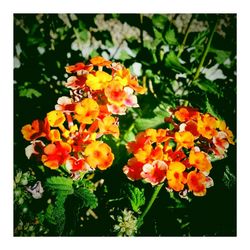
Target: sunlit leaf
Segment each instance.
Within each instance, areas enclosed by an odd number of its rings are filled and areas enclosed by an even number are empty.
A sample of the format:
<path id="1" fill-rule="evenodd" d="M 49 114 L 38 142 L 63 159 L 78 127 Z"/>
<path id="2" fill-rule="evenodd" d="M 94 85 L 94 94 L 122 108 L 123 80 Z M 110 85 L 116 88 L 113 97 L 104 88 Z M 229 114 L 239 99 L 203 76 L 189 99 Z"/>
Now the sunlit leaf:
<path id="1" fill-rule="evenodd" d="M 174 51 L 170 51 L 167 55 L 165 59 L 165 65 L 166 67 L 171 69 L 177 72 L 184 72 L 189 74 L 191 73 L 186 67 L 181 64 L 179 60 Z"/>

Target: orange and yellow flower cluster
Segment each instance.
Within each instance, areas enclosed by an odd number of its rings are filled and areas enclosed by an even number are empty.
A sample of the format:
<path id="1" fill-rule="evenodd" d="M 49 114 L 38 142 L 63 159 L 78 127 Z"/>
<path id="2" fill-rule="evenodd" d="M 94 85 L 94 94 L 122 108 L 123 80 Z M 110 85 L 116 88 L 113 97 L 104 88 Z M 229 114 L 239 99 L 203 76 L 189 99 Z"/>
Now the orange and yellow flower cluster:
<path id="1" fill-rule="evenodd" d="M 143 94 L 147 90 L 138 84 L 136 77 L 132 76 L 129 70 L 119 63 L 113 63 L 101 57 L 96 57 L 91 59 L 89 64 L 79 63 L 66 67 L 66 72 L 75 75 L 69 77 L 65 86 L 70 89 L 71 97 L 63 96 L 59 98 L 55 106 L 55 110 L 49 112 L 44 120 L 36 120 L 24 126 L 21 131 L 25 140 L 32 142 L 25 150 L 28 158 L 35 156 L 39 158 L 44 165 L 52 169 L 56 169 L 64 164 L 68 170 L 72 172 L 81 171 L 86 172 L 97 168 L 103 170 L 111 166 L 114 158 L 111 148 L 105 143 L 99 140 L 102 135 L 110 134 L 117 138 L 119 137 L 118 118 L 111 115 L 124 115 L 128 107 L 138 107 L 136 93 Z"/>
<path id="2" fill-rule="evenodd" d="M 126 143 L 128 152 L 133 154 L 133 157 L 129 159 L 127 165 L 124 166 L 123 171 L 130 180 L 143 180 L 153 185 L 157 185 L 161 183 L 166 182 L 168 189 L 178 192 L 182 195 L 191 192 L 196 196 L 205 196 L 207 188 L 213 186 L 213 181 L 209 174 L 212 168 L 211 158 L 217 157 L 219 159 L 225 157 L 229 144 L 234 144 L 233 135 L 224 121 L 219 120 L 208 113 L 204 114 L 193 108 L 189 107 L 180 107 L 172 111 L 172 115 L 164 120 L 172 125 L 173 129 L 148 129 L 144 132 L 140 132 L 136 137 L 134 141 Z"/>

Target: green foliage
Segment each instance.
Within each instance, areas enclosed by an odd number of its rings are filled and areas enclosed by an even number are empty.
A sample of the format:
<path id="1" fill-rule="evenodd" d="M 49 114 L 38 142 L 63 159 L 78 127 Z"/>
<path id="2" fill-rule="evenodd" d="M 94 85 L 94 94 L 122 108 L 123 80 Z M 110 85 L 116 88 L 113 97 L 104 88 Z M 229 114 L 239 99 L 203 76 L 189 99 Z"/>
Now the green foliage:
<path id="1" fill-rule="evenodd" d="M 186 67 L 181 64 L 179 60 L 174 51 L 170 51 L 167 55 L 165 59 L 165 66 L 168 68 L 177 72 L 186 73 L 190 74 L 191 73 Z"/>
<path id="2" fill-rule="evenodd" d="M 54 229 L 57 235 L 62 235 L 64 229 L 65 223 L 65 211 L 64 204 L 67 197 L 67 194 L 63 193 L 58 193 L 56 196 L 55 203 L 53 204 L 49 204 L 49 205 L 46 211 L 45 217 L 50 224 L 54 225 Z"/>
<path id="3" fill-rule="evenodd" d="M 130 185 L 128 186 L 129 192 L 129 200 L 131 205 L 134 212 L 139 213 L 140 211 L 140 207 L 144 205 L 145 204 L 145 200 L 144 189 L 140 189 L 137 187 Z"/>
<path id="4" fill-rule="evenodd" d="M 223 181 L 225 185 L 228 189 L 233 188 L 234 188 L 236 181 L 236 177 L 230 170 L 229 166 L 226 166 L 225 171 L 223 177 Z"/>
<path id="5" fill-rule="evenodd" d="M 57 195 L 60 194 L 66 195 L 73 194 L 74 190 L 72 184 L 73 186 L 73 180 L 65 177 L 56 176 L 52 176 L 54 177 L 51 177 L 46 180 L 45 187 L 46 187 L 52 191 L 54 191 Z"/>
<path id="6" fill-rule="evenodd" d="M 83 187 L 82 187 L 75 190 L 74 195 L 81 199 L 82 205 L 84 207 L 90 208 L 93 209 L 97 207 L 98 205 L 98 201 L 96 196 L 90 190 Z"/>

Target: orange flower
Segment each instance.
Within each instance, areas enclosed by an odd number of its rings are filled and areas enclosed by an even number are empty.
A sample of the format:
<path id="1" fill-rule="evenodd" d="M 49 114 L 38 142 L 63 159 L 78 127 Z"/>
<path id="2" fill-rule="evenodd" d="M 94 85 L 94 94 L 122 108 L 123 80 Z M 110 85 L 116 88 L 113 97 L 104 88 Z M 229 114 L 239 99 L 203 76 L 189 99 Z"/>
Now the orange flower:
<path id="1" fill-rule="evenodd" d="M 94 76 L 93 74 L 88 74 L 87 76 L 86 85 L 93 90 L 103 90 L 108 84 L 112 79 L 112 76 L 105 72 L 101 71 L 97 71 Z"/>
<path id="2" fill-rule="evenodd" d="M 183 147 L 188 148 L 190 148 L 194 146 L 194 137 L 191 132 L 187 131 L 182 131 L 184 132 L 176 132 L 175 135 L 175 140 L 177 144 L 177 149 L 175 150 L 179 150 Z"/>
<path id="3" fill-rule="evenodd" d="M 130 180 L 137 180 L 142 179 L 141 174 L 144 163 L 140 162 L 134 157 L 128 160 L 128 164 L 123 167 L 123 171 L 127 176 Z"/>
<path id="4" fill-rule="evenodd" d="M 190 191 L 193 191 L 193 194 L 196 196 L 204 196 L 206 193 L 206 176 L 200 172 L 192 171 L 188 173 L 187 178 L 187 184 Z"/>
<path id="5" fill-rule="evenodd" d="M 128 83 L 129 88 L 130 87 L 136 92 L 140 94 L 145 94 L 145 93 L 147 90 L 147 88 L 139 85 L 137 80 L 135 79 L 130 79 Z"/>
<path id="6" fill-rule="evenodd" d="M 167 171 L 167 175 L 166 176 L 168 180 L 168 184 L 170 188 L 178 192 L 184 189 L 184 184 L 186 183 L 186 179 L 183 172 L 185 171 L 186 167 L 182 163 L 178 162 L 171 162 Z"/>
<path id="7" fill-rule="evenodd" d="M 75 115 L 75 119 L 79 121 L 80 123 L 89 124 L 90 124 L 98 117 L 99 113 L 99 106 L 97 103 L 97 102 L 90 98 L 86 98 L 76 105 L 75 110 L 76 114 Z"/>
<path id="8" fill-rule="evenodd" d="M 213 139 L 211 138 L 217 134 L 216 128 L 217 126 L 217 120 L 213 117 L 208 114 L 207 114 L 200 116 L 198 119 L 198 124 L 197 128 L 199 133 L 204 137 L 208 139 Z"/>
<path id="9" fill-rule="evenodd" d="M 61 139 L 60 132 L 56 129 L 52 129 L 49 134 L 49 137 L 53 144 L 55 141 L 61 141 Z"/>
<path id="10" fill-rule="evenodd" d="M 150 129 L 146 129 L 145 133 L 145 137 L 146 135 L 150 140 L 152 142 L 156 142 L 157 141 L 156 136 L 157 138 L 157 131 L 155 129 L 149 128 Z"/>
<path id="11" fill-rule="evenodd" d="M 91 65 L 86 65 L 83 63 L 77 63 L 74 65 L 66 66 L 65 69 L 67 73 L 74 73 L 81 70 L 87 71 L 91 71 L 93 68 L 93 66 Z"/>
<path id="12" fill-rule="evenodd" d="M 112 62 L 107 60 L 104 58 L 100 56 L 97 56 L 93 58 L 89 61 L 94 65 L 97 66 L 110 66 Z"/>
<path id="13" fill-rule="evenodd" d="M 29 141 L 34 140 L 40 137 L 44 137 L 48 136 L 50 128 L 49 127 L 48 121 L 46 118 L 44 121 L 38 120 L 34 120 L 31 125 L 29 124 L 26 125 L 22 127 L 21 131 L 25 140 Z"/>
<path id="14" fill-rule="evenodd" d="M 102 142 L 98 141 L 93 141 L 95 142 L 91 142 L 86 148 L 84 152 L 87 158 L 86 160 L 89 165 L 93 168 L 94 168 L 98 167 L 99 169 L 104 170 L 111 166 L 113 162 L 114 158 L 114 156 L 110 147 L 106 144 Z"/>
<path id="15" fill-rule="evenodd" d="M 209 173 L 212 167 L 211 163 L 208 158 L 207 155 L 203 152 L 196 152 L 192 149 L 190 152 L 189 159 L 189 163 L 194 166 L 198 169 L 203 172 L 205 172 Z"/>
<path id="16" fill-rule="evenodd" d="M 61 165 L 65 163 L 65 162 L 68 158 L 71 151 L 71 147 L 70 145 L 66 143 L 61 141 L 58 141 L 53 144 L 51 144 L 47 145 L 44 149 L 44 154 L 43 154 L 41 159 L 44 165 L 52 169 L 56 169 Z"/>
<path id="17" fill-rule="evenodd" d="M 145 181 L 151 183 L 151 185 L 156 185 L 162 182 L 163 182 L 166 177 L 167 165 L 164 161 L 156 160 L 157 161 L 153 161 L 152 164 L 150 164 L 148 163 L 143 166 L 143 170 L 141 174 Z"/>
<path id="18" fill-rule="evenodd" d="M 138 161 L 145 163 L 149 160 L 150 160 L 151 156 L 150 158 L 152 150 L 152 146 L 148 144 L 147 144 L 145 145 L 144 146 L 144 147 L 139 149 L 134 155 Z"/>
<path id="19" fill-rule="evenodd" d="M 106 96 L 107 97 L 109 102 L 112 104 L 118 105 L 118 106 L 122 105 L 127 97 L 127 95 L 119 81 L 111 81 L 107 87 L 106 87 L 104 91 Z"/>
<path id="20" fill-rule="evenodd" d="M 119 136 L 119 129 L 116 123 L 117 123 L 116 119 L 115 118 L 111 116 L 107 116 L 102 120 L 98 120 L 99 131 L 101 135 L 104 134 L 111 134 L 115 137 L 118 138 Z"/>
<path id="21" fill-rule="evenodd" d="M 232 132 L 226 125 L 225 121 L 218 121 L 217 126 L 220 130 L 226 133 L 228 142 L 233 145 L 236 143 L 234 141 L 233 138 L 234 137 Z"/>
<path id="22" fill-rule="evenodd" d="M 185 122 L 190 120 L 193 119 L 197 118 L 197 117 L 199 113 L 199 112 L 194 109 L 195 108 L 187 107 L 180 107 L 174 114 L 177 119 L 181 122 Z"/>
<path id="23" fill-rule="evenodd" d="M 127 149 L 129 153 L 134 153 L 134 154 L 138 152 L 139 150 L 139 149 L 143 148 L 145 144 L 148 144 L 149 140 L 149 138 L 145 136 L 145 132 L 141 132 L 137 134 L 135 139 L 137 140 L 129 142 L 128 142 L 126 146 Z"/>
<path id="24" fill-rule="evenodd" d="M 192 133 L 195 138 L 197 138 L 201 135 L 200 134 L 197 129 L 197 122 L 196 122 L 192 120 L 188 121 L 184 124 L 181 124 L 180 128 L 183 125 L 184 125 L 184 131 L 188 131 Z"/>

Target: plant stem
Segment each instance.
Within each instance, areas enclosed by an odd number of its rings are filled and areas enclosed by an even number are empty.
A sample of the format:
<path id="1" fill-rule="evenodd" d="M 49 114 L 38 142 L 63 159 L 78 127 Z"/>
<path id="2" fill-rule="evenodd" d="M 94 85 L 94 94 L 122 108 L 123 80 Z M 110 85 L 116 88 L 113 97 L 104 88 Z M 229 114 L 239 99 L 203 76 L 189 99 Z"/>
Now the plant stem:
<path id="1" fill-rule="evenodd" d="M 217 25 L 217 21 L 216 21 L 212 31 L 210 35 L 209 39 L 203 54 L 202 58 L 198 67 L 194 76 L 193 80 L 194 82 L 197 78 L 198 79 L 200 72 L 201 69 L 203 65 L 207 55 L 212 41 Z"/>
<path id="2" fill-rule="evenodd" d="M 144 46 L 143 33 L 143 14 L 140 14 L 140 34 L 141 48 L 145 47 Z"/>
<path id="3" fill-rule="evenodd" d="M 157 196 L 161 189 L 164 183 L 162 183 L 155 187 L 154 192 L 146 208 L 142 214 L 138 219 L 137 225 L 137 229 L 139 229 L 143 224 L 143 220 L 146 215 L 152 206 L 154 202 L 157 197 Z"/>
<path id="4" fill-rule="evenodd" d="M 194 17 L 192 16 L 194 15 L 192 15 L 187 27 L 183 41 L 181 45 L 180 46 L 177 57 L 180 57 L 184 49 L 186 42 L 189 32 L 191 25 L 192 22 Z"/>

